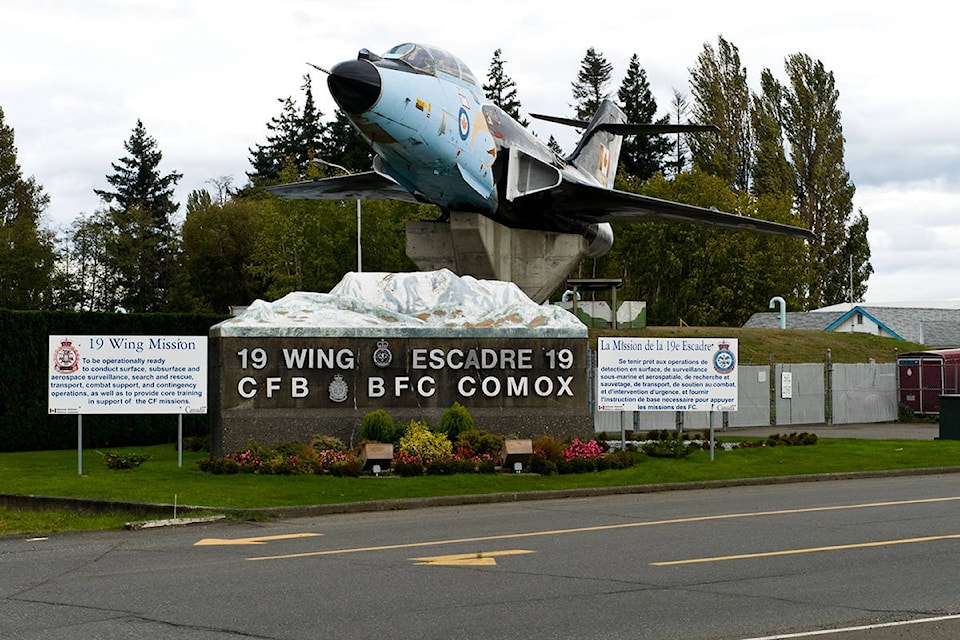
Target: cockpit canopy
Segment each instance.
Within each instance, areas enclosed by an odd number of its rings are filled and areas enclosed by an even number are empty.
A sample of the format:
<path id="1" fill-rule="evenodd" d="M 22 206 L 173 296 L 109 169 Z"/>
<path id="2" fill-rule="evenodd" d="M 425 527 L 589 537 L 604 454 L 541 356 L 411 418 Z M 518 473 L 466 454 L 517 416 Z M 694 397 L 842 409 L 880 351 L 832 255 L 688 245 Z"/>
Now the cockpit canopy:
<path id="1" fill-rule="evenodd" d="M 412 43 L 403 43 L 392 48 L 382 55 L 383 59 L 401 61 L 419 72 L 434 76 L 439 72 L 461 79 L 468 83 L 479 86 L 475 77 L 468 67 L 458 58 L 444 50 L 427 45 Z"/>

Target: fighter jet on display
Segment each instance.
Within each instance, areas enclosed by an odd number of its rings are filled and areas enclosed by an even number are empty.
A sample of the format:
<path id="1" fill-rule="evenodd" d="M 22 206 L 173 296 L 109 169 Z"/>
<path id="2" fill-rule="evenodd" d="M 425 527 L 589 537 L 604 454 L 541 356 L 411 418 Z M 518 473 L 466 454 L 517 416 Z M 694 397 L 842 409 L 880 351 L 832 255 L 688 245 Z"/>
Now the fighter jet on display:
<path id="1" fill-rule="evenodd" d="M 530 114 L 534 117 L 582 129 L 584 133 L 573 153 L 562 159 L 486 97 L 478 80 L 464 63 L 446 51 L 422 44 L 404 43 L 379 56 L 363 48 L 357 59 L 336 64 L 328 73 L 328 87 L 336 103 L 368 141 L 375 152 L 373 171 L 270 187 L 270 192 L 288 199 L 388 199 L 436 205 L 446 214 L 452 211 L 481 214 L 509 228 L 579 234 L 587 240 L 587 256 L 596 257 L 608 252 L 614 240 L 610 222 L 662 218 L 781 234 L 811 240 L 814 234 L 805 229 L 612 189 L 623 136 L 718 130 L 710 125 L 660 125 L 628 123 L 621 108 L 605 99 L 590 122 Z"/>

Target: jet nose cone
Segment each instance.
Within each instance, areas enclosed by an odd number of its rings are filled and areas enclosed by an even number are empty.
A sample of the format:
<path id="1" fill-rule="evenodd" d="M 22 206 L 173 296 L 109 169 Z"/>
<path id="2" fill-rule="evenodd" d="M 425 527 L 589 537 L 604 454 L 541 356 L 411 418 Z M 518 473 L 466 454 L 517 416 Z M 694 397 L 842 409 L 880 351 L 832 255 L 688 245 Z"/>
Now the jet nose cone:
<path id="1" fill-rule="evenodd" d="M 359 59 L 339 63 L 332 68 L 327 79 L 329 89 L 334 99 L 344 112 L 352 114 L 360 114 L 369 110 L 379 99 L 381 88 L 381 81 L 379 73 L 376 67 L 368 61 Z"/>

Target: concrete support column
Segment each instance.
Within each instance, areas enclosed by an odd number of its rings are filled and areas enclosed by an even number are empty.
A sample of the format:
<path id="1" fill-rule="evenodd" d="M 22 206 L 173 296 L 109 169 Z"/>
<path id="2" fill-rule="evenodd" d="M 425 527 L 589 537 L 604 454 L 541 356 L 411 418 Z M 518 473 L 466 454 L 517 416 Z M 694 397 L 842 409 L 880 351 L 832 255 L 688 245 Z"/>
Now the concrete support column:
<path id="1" fill-rule="evenodd" d="M 445 268 L 459 275 L 469 275 L 479 279 L 488 279 L 513 282 L 536 303 L 543 303 L 555 289 L 563 285 L 570 272 L 586 254 L 587 243 L 581 235 L 515 229 L 511 229 L 479 214 L 452 212 L 448 222 L 434 221 L 408 221 L 406 228 L 406 253 L 419 269 L 429 271 Z"/>

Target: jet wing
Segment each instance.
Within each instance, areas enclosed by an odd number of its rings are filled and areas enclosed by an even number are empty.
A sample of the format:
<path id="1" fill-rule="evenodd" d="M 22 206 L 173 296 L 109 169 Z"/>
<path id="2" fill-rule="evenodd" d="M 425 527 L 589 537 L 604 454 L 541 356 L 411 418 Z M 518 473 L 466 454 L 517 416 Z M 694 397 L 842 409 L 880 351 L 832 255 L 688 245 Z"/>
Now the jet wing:
<path id="1" fill-rule="evenodd" d="M 551 208 L 556 212 L 586 220 L 601 222 L 632 222 L 653 219 L 665 219 L 706 224 L 790 236 L 812 241 L 817 237 L 808 229 L 724 212 L 711 208 L 704 208 L 622 191 L 565 181 L 551 192 Z"/>
<path id="2" fill-rule="evenodd" d="M 388 177 L 373 171 L 266 187 L 269 192 L 286 199 L 371 200 L 396 200 L 412 203 L 419 203 L 415 196 Z"/>

